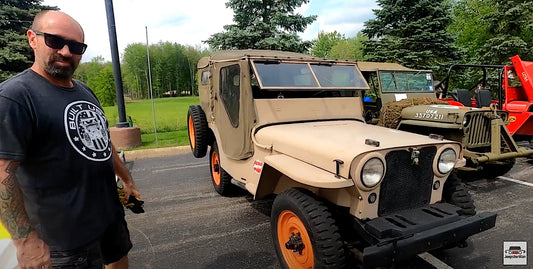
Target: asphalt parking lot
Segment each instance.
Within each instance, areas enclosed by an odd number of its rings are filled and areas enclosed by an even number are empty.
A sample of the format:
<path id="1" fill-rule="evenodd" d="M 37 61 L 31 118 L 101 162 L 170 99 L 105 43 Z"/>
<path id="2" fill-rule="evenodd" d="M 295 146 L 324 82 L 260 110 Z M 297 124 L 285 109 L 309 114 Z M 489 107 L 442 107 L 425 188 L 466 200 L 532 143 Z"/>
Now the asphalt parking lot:
<path id="1" fill-rule="evenodd" d="M 251 196 L 244 194 L 233 197 L 221 197 L 213 189 L 210 179 L 207 158 L 197 159 L 189 154 L 180 151 L 178 155 L 168 154 L 164 157 L 153 157 L 141 159 L 125 157 L 128 165 L 145 202 L 146 213 L 137 215 L 130 212 L 126 213 L 134 247 L 130 253 L 130 269 L 151 268 L 158 269 L 173 268 L 229 268 L 233 269 L 248 268 L 280 268 L 272 244 L 269 215 L 271 201 L 252 201 Z M 503 242 L 512 241 L 526 241 L 529 254 L 533 248 L 533 220 L 531 216 L 533 212 L 533 160 L 519 159 L 514 168 L 503 177 L 493 180 L 482 179 L 466 183 L 475 200 L 478 212 L 492 211 L 498 213 L 496 227 L 469 239 L 467 248 L 456 248 L 425 254 L 405 263 L 398 265 L 394 268 L 473 268 L 533 268 L 532 254 L 528 255 L 528 266 L 503 266 Z"/>

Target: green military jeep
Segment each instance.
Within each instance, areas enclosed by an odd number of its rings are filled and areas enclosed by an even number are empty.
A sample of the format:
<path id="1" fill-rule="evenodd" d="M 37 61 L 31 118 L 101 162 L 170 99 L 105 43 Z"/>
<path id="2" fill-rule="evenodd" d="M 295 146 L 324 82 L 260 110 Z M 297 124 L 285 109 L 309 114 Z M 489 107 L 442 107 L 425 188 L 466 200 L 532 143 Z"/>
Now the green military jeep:
<path id="1" fill-rule="evenodd" d="M 533 149 L 520 148 L 506 128 L 508 113 L 497 109 L 493 106 L 478 108 L 468 107 L 453 99 L 438 99 L 433 84 L 433 77 L 431 71 L 410 69 L 396 63 L 358 62 L 358 66 L 371 87 L 364 95 L 364 115 L 367 122 L 411 132 L 426 135 L 439 135 L 447 139 L 461 142 L 463 149 L 463 154 L 466 159 L 466 165 L 458 168 L 458 173 L 463 179 L 480 178 L 478 177 L 493 178 L 505 174 L 514 166 L 516 157 L 525 157 L 533 153 Z"/>
<path id="2" fill-rule="evenodd" d="M 495 226 L 496 214 L 488 212 L 476 215 L 471 197 L 458 180 L 451 173 L 455 165 L 462 163 L 462 148 L 458 142 L 381 127 L 365 123 L 363 115 L 363 92 L 369 89 L 355 62 L 325 60 L 298 53 L 258 50 L 221 51 L 200 60 L 198 64 L 200 105 L 190 106 L 188 116 L 188 131 L 193 156 L 200 158 L 209 153 L 210 172 L 214 189 L 221 195 L 229 195 L 239 186 L 258 199 L 275 195 L 271 212 L 271 227 L 275 250 L 283 268 L 341 268 L 358 256 L 364 267 L 386 266 L 426 251 L 460 244 L 470 236 Z"/>

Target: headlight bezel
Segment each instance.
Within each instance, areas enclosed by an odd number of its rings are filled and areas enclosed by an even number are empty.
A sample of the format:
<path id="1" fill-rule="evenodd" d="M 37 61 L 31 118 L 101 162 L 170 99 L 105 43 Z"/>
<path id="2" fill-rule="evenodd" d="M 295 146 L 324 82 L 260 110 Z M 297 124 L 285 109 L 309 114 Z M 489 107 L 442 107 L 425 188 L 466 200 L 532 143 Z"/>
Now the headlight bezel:
<path id="1" fill-rule="evenodd" d="M 457 151 L 454 148 L 450 147 L 445 147 L 443 148 L 437 152 L 437 157 L 435 160 L 434 170 L 435 174 L 441 177 L 449 174 L 454 168 L 457 161 L 458 155 Z M 450 155 L 451 152 L 454 155 Z M 443 162 L 447 162 L 444 165 Z"/>
<path id="2" fill-rule="evenodd" d="M 365 191 L 369 191 L 374 189 L 378 187 L 383 180 L 387 172 L 386 168 L 386 164 L 384 156 L 376 152 L 368 154 L 356 162 L 352 163 L 351 172 L 352 177 L 354 180 L 354 182 L 358 188 Z M 373 161 L 374 159 L 380 161 L 382 168 L 382 173 L 378 180 L 373 183 L 374 184 L 369 184 L 369 182 L 364 182 L 363 175 L 364 170 L 369 161 Z"/>

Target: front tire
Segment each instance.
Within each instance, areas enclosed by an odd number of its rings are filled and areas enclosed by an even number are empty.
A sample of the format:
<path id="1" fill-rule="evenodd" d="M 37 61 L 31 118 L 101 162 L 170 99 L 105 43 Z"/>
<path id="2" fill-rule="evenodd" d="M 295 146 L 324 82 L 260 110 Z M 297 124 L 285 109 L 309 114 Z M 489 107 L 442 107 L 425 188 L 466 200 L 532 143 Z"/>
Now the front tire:
<path id="1" fill-rule="evenodd" d="M 272 208 L 271 219 L 272 235 L 275 249 L 279 260 L 282 267 L 286 269 L 329 268 L 344 268 L 346 263 L 344 248 L 340 234 L 332 215 L 325 204 L 314 197 L 310 192 L 300 189 L 290 189 L 276 196 Z"/>
<path id="2" fill-rule="evenodd" d="M 449 176 L 445 183 L 443 189 L 443 200 L 448 203 L 457 206 L 461 208 L 459 212 L 460 215 L 469 216 L 473 216 L 476 214 L 476 210 L 473 199 L 460 179 L 453 171 Z"/>

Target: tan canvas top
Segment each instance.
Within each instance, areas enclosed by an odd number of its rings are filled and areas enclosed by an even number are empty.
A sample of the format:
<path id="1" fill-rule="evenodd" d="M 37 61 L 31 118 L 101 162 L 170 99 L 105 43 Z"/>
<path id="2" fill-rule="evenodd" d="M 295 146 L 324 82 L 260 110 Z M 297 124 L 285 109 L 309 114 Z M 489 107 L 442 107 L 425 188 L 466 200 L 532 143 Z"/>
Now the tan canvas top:
<path id="1" fill-rule="evenodd" d="M 397 63 L 376 62 L 357 62 L 357 65 L 362 72 L 367 71 L 388 70 L 405 70 L 416 71 L 413 69 L 411 69 L 401 65 Z"/>
<path id="2" fill-rule="evenodd" d="M 255 50 L 249 49 L 247 50 L 227 50 L 214 52 L 211 56 L 207 57 L 203 57 L 198 63 L 198 68 L 202 68 L 207 66 L 210 61 L 226 61 L 239 59 L 246 58 L 261 58 L 272 59 L 295 60 L 322 61 L 341 62 L 337 60 L 335 61 L 313 56 L 311 55 L 300 53 L 286 51 L 264 50 Z"/>

